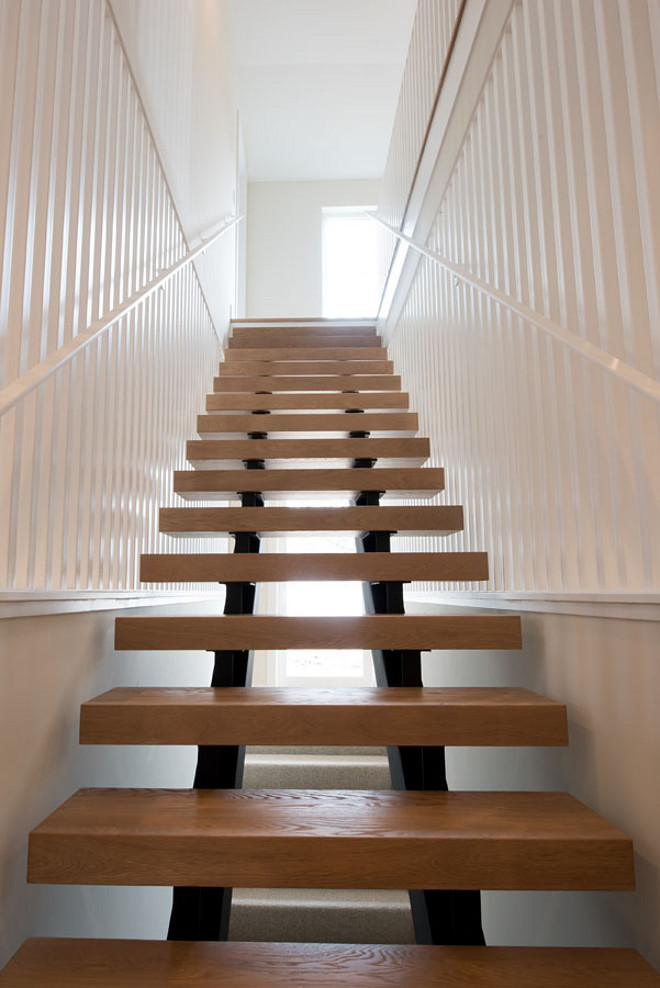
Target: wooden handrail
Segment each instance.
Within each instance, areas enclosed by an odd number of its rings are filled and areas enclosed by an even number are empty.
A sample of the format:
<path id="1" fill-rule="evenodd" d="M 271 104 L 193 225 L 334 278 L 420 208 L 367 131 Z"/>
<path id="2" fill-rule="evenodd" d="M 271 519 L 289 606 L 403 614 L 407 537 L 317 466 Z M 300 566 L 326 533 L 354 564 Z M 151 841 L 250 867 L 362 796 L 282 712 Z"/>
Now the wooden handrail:
<path id="1" fill-rule="evenodd" d="M 529 322 L 551 337 L 597 365 L 620 381 L 654 402 L 660 402 L 660 383 L 654 379 L 584 339 L 576 333 L 556 323 L 474 276 L 436 252 L 420 244 L 370 211 L 364 211 L 373 219 L 384 227 L 398 239 L 449 272 L 457 279 L 477 290 L 525 321 Z"/>
<path id="2" fill-rule="evenodd" d="M 151 282 L 109 313 L 92 323 L 84 332 L 77 335 L 0 391 L 0 417 L 10 410 L 49 377 L 81 351 L 172 279 L 179 271 L 203 253 L 227 232 L 238 224 L 244 218 L 242 215 L 233 217 L 214 233 Z"/>

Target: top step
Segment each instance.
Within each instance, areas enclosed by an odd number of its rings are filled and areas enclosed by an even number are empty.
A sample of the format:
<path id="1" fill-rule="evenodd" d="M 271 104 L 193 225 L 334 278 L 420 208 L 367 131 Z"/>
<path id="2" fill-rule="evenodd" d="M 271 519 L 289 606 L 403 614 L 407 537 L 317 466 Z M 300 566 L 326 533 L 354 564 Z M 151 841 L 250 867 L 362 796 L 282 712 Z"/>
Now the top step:
<path id="1" fill-rule="evenodd" d="M 296 347 L 250 348 L 248 354 L 242 349 L 226 350 L 224 354 L 224 362 L 241 363 L 249 360 L 266 362 L 275 361 L 308 361 L 312 360 L 325 361 L 348 361 L 353 360 L 364 361 L 387 360 L 387 351 L 385 347 L 362 346 L 354 347 L 342 346 L 333 349 L 320 341 L 316 346 L 306 346 L 301 349 Z"/>
<path id="2" fill-rule="evenodd" d="M 352 325 L 341 325 L 315 326 L 302 324 L 291 327 L 285 327 L 280 325 L 272 324 L 267 326 L 233 326 L 231 339 L 258 337 L 265 337 L 271 334 L 281 335 L 289 334 L 307 335 L 322 339 L 328 336 L 337 336 L 373 337 L 377 335 L 375 325 L 368 326 Z"/>
<path id="3" fill-rule="evenodd" d="M 381 338 L 357 333 L 350 334 L 325 334 L 321 336 L 307 331 L 264 331 L 256 330 L 249 335 L 233 337 L 228 340 L 227 349 L 266 347 L 272 348 L 279 347 L 299 348 L 312 347 L 317 348 L 321 346 L 331 348 L 382 348 Z"/>

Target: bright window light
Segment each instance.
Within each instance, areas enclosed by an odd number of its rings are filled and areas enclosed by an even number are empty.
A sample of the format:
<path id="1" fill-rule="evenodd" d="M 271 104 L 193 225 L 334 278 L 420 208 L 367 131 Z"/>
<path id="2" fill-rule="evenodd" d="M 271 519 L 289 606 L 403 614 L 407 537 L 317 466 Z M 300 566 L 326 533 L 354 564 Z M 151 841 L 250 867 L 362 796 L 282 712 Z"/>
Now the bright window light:
<path id="1" fill-rule="evenodd" d="M 322 314 L 328 318 L 372 318 L 376 316 L 380 298 L 378 225 L 362 211 L 375 208 L 373 206 L 358 207 L 327 207 L 322 210 L 323 259 Z"/>

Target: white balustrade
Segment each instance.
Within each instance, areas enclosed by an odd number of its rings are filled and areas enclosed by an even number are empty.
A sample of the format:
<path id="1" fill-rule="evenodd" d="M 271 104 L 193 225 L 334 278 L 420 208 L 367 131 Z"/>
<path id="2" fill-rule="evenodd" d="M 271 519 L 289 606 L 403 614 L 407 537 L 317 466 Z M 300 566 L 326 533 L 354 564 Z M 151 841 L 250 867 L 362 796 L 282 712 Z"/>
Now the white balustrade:
<path id="1" fill-rule="evenodd" d="M 171 468 L 184 466 L 185 440 L 195 433 L 195 421 L 218 362 L 219 343 L 192 263 L 180 266 L 161 288 L 150 294 L 144 290 L 187 255 L 189 250 L 110 10 L 105 0 L 27 0 L 0 4 L 0 391 L 12 407 L 0 403 L 0 584 L 8 590 L 128 590 L 139 587 L 137 567 L 140 552 L 161 550 L 167 543 L 158 533 L 158 506 L 173 504 Z M 83 347 L 77 340 L 136 295 L 142 301 Z M 66 364 L 59 357 L 74 349 Z"/>
<path id="2" fill-rule="evenodd" d="M 656 0 L 520 0 L 514 4 L 474 108 L 460 103 L 455 112 L 465 120 L 464 136 L 428 235 L 420 243 L 431 255 L 420 259 L 409 294 L 390 336 L 390 353 L 420 413 L 421 431 L 432 437 L 432 463 L 447 466 L 446 501 L 465 504 L 466 534 L 446 540 L 421 540 L 406 548 L 484 548 L 490 553 L 493 591 L 644 594 L 660 587 L 660 414 L 657 401 L 660 362 L 660 7 Z M 464 17 L 479 0 L 467 0 Z M 387 201 L 378 214 L 386 219 Z"/>

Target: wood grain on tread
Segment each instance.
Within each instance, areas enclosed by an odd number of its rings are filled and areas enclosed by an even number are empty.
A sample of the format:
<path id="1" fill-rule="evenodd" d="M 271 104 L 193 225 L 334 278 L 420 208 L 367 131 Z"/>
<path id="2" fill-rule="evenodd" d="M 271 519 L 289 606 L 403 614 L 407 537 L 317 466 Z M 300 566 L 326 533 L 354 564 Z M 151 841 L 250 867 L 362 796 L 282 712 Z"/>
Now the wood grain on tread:
<path id="1" fill-rule="evenodd" d="M 315 580 L 384 581 L 479 581 L 488 579 L 488 558 L 486 552 L 352 553 L 286 553 L 224 553 L 146 554 L 141 555 L 140 578 L 143 582 L 270 582 Z"/>
<path id="2" fill-rule="evenodd" d="M 338 375 L 367 374 L 388 375 L 393 373 L 393 362 L 388 360 L 295 360 L 291 361 L 281 360 L 261 361 L 247 359 L 243 361 L 234 360 L 220 365 L 219 372 L 220 376 L 233 375 L 249 376 L 294 375 Z"/>
<path id="3" fill-rule="evenodd" d="M 431 616 L 391 615 L 370 615 L 353 617 L 233 616 L 139 617 L 117 618 L 115 624 L 115 648 L 119 650 L 148 649 L 203 649 L 207 650 L 256 649 L 340 649 L 351 648 L 374 649 L 519 649 L 521 645 L 520 618 L 516 615 L 493 615 L 470 614 Z"/>
<path id="4" fill-rule="evenodd" d="M 307 325 L 303 323 L 290 328 L 279 325 L 270 325 L 256 327 L 252 325 L 243 326 L 233 325 L 231 339 L 240 339 L 290 333 L 295 334 L 303 333 L 321 338 L 328 336 L 358 336 L 371 337 L 376 336 L 376 324 L 370 325 Z"/>
<path id="5" fill-rule="evenodd" d="M 175 492 L 185 499 L 206 499 L 218 495 L 234 495 L 238 492 L 262 492 L 267 495 L 282 494 L 293 497 L 299 494 L 316 493 L 332 494 L 336 493 L 355 494 L 363 491 L 402 492 L 420 497 L 433 496 L 444 489 L 444 472 L 442 468 L 375 468 L 352 469 L 317 469 L 313 468 L 293 469 L 175 471 L 173 475 L 173 487 Z"/>
<path id="6" fill-rule="evenodd" d="M 632 889 L 635 883 L 631 840 L 568 794 L 543 792 L 426 792 L 291 790 L 191 790 L 89 789 L 79 791 L 30 833 L 27 880 L 41 883 L 258 887 L 402 889 Z"/>
<path id="7" fill-rule="evenodd" d="M 375 336 L 369 337 L 355 333 L 351 335 L 326 335 L 320 336 L 308 333 L 301 329 L 296 331 L 258 332 L 251 336 L 229 338 L 227 345 L 228 349 L 238 350 L 287 348 L 297 349 L 326 347 L 332 349 L 345 348 L 382 349 L 383 345 L 380 338 Z"/>
<path id="8" fill-rule="evenodd" d="M 377 392 L 392 391 L 401 391 L 401 378 L 394 375 L 345 375 L 290 376 L 259 376 L 255 377 L 229 376 L 214 377 L 214 393 L 239 392 L 316 392 L 373 391 Z"/>
<path id="9" fill-rule="evenodd" d="M 409 394 L 402 392 L 364 392 L 360 394 L 350 394 L 338 392 L 299 393 L 255 394 L 247 392 L 232 392 L 223 394 L 208 394 L 206 400 L 206 410 L 210 412 L 216 411 L 297 410 L 400 409 L 407 409 L 409 405 Z"/>
<path id="10" fill-rule="evenodd" d="M 139 688 L 116 688 L 81 705 L 80 743 L 115 744 L 400 746 L 413 745 L 564 745 L 568 744 L 566 706 L 524 689 L 500 688 L 359 688 L 355 689 L 237 688 Z"/>
<path id="11" fill-rule="evenodd" d="M 463 507 L 455 505 L 436 506 L 321 507 L 266 507 L 262 508 L 228 507 L 161 508 L 159 515 L 159 530 L 164 533 L 183 536 L 195 535 L 204 536 L 243 531 L 256 531 L 264 534 L 333 533 L 337 532 L 357 534 L 368 531 L 405 532 L 409 534 L 450 534 L 463 529 Z"/>
<path id="12" fill-rule="evenodd" d="M 347 461 L 349 466 L 355 458 L 367 458 L 388 461 L 388 465 L 421 465 L 430 456 L 430 443 L 427 438 L 312 438 L 292 439 L 188 440 L 186 448 L 186 458 L 192 462 L 256 459 L 266 460 L 337 459 Z M 257 428 L 262 424 L 257 421 Z"/>
<path id="13" fill-rule="evenodd" d="M 235 317 L 230 320 L 231 327 L 244 325 L 257 326 L 272 324 L 288 326 L 290 324 L 305 324 L 322 327 L 333 324 L 338 324 L 343 326 L 356 325 L 360 327 L 376 327 L 376 320 L 367 318 L 326 317 L 315 315 L 301 317 Z"/>
<path id="14" fill-rule="evenodd" d="M 242 349 L 230 351 L 226 350 L 224 354 L 224 360 L 225 364 L 249 360 L 270 362 L 271 361 L 330 360 L 341 361 L 362 360 L 366 361 L 379 360 L 387 360 L 387 349 L 383 347 L 348 347 L 332 348 L 321 344 L 317 347 L 291 348 L 276 347 L 278 348 L 260 347 L 251 348 L 248 353 Z"/>
<path id="15" fill-rule="evenodd" d="M 366 431 L 395 435 L 400 434 L 412 436 L 418 430 L 418 417 L 416 413 L 404 412 L 365 412 L 353 414 L 344 412 L 332 414 L 314 413 L 297 413 L 283 414 L 273 413 L 262 419 L 256 418 L 254 414 L 221 414 L 199 415 L 197 421 L 197 432 L 206 438 L 221 437 L 227 435 L 245 434 L 256 431 L 266 431 L 269 436 L 279 433 L 330 433 L 347 435 L 351 431 Z"/>
<path id="16" fill-rule="evenodd" d="M 331 984 L 341 988 L 554 988 L 660 988 L 660 977 L 636 951 L 621 948 L 457 947 L 354 944 L 168 942 L 163 941 L 60 939 L 28 939 L 0 975 L 1 988 L 44 988 L 46 971 L 48 988 L 218 988 L 328 988 Z"/>

